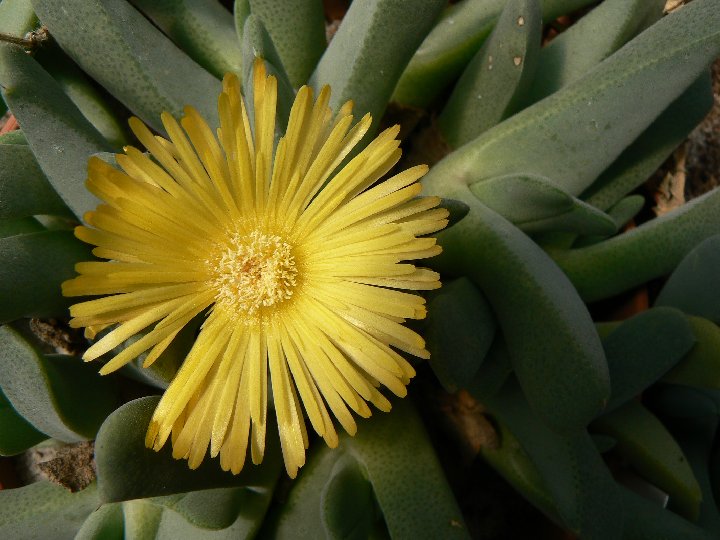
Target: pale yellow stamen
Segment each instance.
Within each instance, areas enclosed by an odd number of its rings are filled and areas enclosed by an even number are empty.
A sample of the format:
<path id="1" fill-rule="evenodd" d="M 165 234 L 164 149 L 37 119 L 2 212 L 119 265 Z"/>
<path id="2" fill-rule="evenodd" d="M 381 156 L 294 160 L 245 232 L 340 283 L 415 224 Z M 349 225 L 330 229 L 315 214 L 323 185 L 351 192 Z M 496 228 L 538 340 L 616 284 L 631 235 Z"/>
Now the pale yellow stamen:
<path id="1" fill-rule="evenodd" d="M 212 274 L 211 285 L 217 292 L 216 298 L 217 306 L 224 310 L 239 322 L 251 323 L 257 320 L 263 307 L 269 307 L 284 302 L 292 297 L 297 281 L 297 269 L 291 246 L 279 236 L 255 230 L 247 234 L 231 233 L 229 240 L 218 256 L 208 259 L 207 263 Z"/>

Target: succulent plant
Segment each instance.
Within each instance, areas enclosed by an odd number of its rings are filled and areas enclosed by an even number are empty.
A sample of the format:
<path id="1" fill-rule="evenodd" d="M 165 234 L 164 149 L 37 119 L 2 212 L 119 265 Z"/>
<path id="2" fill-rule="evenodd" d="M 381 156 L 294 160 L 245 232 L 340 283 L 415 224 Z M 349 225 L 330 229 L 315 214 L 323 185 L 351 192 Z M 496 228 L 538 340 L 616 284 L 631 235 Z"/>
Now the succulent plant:
<path id="1" fill-rule="evenodd" d="M 34 474 L 0 493 L 0 538 L 465 538 L 482 534 L 457 495 L 455 439 L 438 427 L 427 396 L 468 400 L 484 442 L 473 449 L 523 497 L 554 523 L 582 538 L 712 538 L 720 535 L 720 192 L 716 188 L 655 217 L 638 190 L 688 136 L 714 103 L 708 68 L 720 56 L 720 0 L 694 0 L 666 11 L 666 0 L 356 0 L 326 38 L 326 18 L 321 0 L 236 0 L 231 10 L 212 0 L 2 0 L 0 4 L 0 90 L 20 129 L 0 135 L 0 455 Z M 224 219 L 198 178 L 217 188 L 218 201 L 245 200 L 223 190 L 217 163 L 266 172 L 257 193 L 270 194 L 270 164 L 273 157 L 283 179 L 281 155 L 294 139 L 307 146 L 308 167 L 282 181 L 302 188 L 304 207 L 326 215 L 342 202 L 356 201 L 357 235 L 370 235 L 375 197 L 399 193 L 378 221 L 399 237 L 353 259 L 357 269 L 382 256 L 393 273 L 312 289 L 308 303 L 332 289 L 338 311 L 355 313 L 345 324 L 325 312 L 306 334 L 267 329 L 269 345 L 246 345 L 263 360 L 253 375 L 255 394 L 237 381 L 240 408 L 252 421 L 252 461 L 230 444 L 233 462 L 203 458 L 212 433 L 214 455 L 226 436 L 212 416 L 189 417 L 202 407 L 227 418 L 236 410 L 216 398 L 225 379 L 221 367 L 207 368 L 219 380 L 181 388 L 200 371 L 193 362 L 220 360 L 236 319 L 213 325 L 202 320 L 210 300 L 165 336 L 162 326 L 120 330 L 140 305 L 151 304 L 149 281 L 132 287 L 106 268 L 126 262 L 129 276 L 159 236 L 150 238 L 138 223 L 169 230 L 153 211 L 184 227 L 167 254 L 202 245 L 200 232 Z M 309 421 L 327 440 L 332 424 L 324 402 L 350 433 L 355 425 L 344 403 L 368 417 L 366 400 L 391 411 L 357 421 L 357 434 L 339 433 L 329 448 L 304 429 L 303 410 Z M 162 421 L 167 444 L 145 437 L 162 400 L 188 410 Z M 137 230 L 139 251 L 108 250 L 100 231 Z M 285 245 L 275 235 L 240 241 L 243 254 Z M 166 283 L 197 271 L 189 254 L 185 267 L 157 265 Z M 638 289 L 649 299 L 626 317 L 614 309 Z M 258 151 L 233 154 L 228 125 Z M 396 167 L 398 129 L 381 129 L 401 118 L 403 146 L 409 150 Z M 421 384 L 409 383 L 409 397 L 389 401 L 375 387 L 401 395 L 416 369 Z M 124 293 L 141 300 L 124 311 L 109 310 Z M 240 302 L 244 315 L 274 302 L 259 293 L 253 305 Z M 77 304 L 62 294 L 118 294 Z M 317 245 L 330 252 L 345 239 L 323 237 Z M 177 121 L 184 114 L 189 146 L 183 148 Z M 408 261 L 442 252 L 417 271 Z M 293 222 L 287 204 L 274 218 L 279 223 Z M 312 108 L 309 86 L 329 105 Z M 103 376 L 81 356 L 106 362 Z M 164 210 L 165 199 L 183 199 L 185 206 Z M 112 222 L 120 206 L 134 218 Z M 324 155 L 322 141 L 336 142 L 339 149 Z M 333 111 L 345 131 L 334 139 Z M 186 421 L 198 428 L 185 434 L 177 427 Z M 346 102 L 352 100 L 357 120 L 353 125 Z M 432 165 L 422 180 L 423 199 L 415 182 Z"/>

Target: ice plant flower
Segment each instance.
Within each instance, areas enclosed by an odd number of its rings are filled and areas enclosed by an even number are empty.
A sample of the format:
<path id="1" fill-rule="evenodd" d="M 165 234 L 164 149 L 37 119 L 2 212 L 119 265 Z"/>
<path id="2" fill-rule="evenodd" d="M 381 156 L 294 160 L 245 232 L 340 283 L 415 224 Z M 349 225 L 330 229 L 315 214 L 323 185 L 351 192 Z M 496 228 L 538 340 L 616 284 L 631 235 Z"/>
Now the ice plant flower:
<path id="1" fill-rule="evenodd" d="M 198 337 L 154 412 L 146 437 L 147 446 L 159 450 L 171 436 L 173 457 L 188 459 L 190 468 L 198 467 L 209 449 L 212 457 L 219 455 L 222 468 L 237 474 L 245 464 L 248 443 L 253 463 L 260 463 L 264 454 L 270 384 L 287 473 L 293 478 L 304 463 L 308 440 L 304 416 L 331 448 L 339 443 L 332 417 L 350 434 L 357 432 L 353 411 L 363 418 L 372 414 L 367 402 L 384 412 L 391 408 L 380 386 L 402 397 L 415 370 L 397 351 L 428 358 L 423 338 L 403 325 L 406 319 L 422 319 L 426 313 L 423 297 L 407 291 L 439 288 L 439 274 L 411 263 L 441 252 L 434 238 L 423 236 L 441 230 L 448 222 L 437 197 L 419 197 L 426 166 L 416 166 L 380 182 L 400 158 L 397 126 L 385 130 L 344 166 L 339 167 L 371 126 L 369 114 L 352 127 L 351 101 L 334 116 L 328 106 L 330 90 L 323 87 L 315 102 L 308 86 L 298 90 L 285 135 L 275 144 L 277 82 L 258 61 L 253 76 L 252 123 L 235 75 L 226 75 L 219 101 L 220 128 L 215 135 L 195 109 L 188 107 L 179 123 L 168 113 L 161 115 L 168 139 L 154 135 L 137 119 L 130 120 L 131 128 L 150 155 L 129 147 L 115 157 L 124 173 L 99 159 L 90 159 L 87 187 L 105 203 L 85 216 L 86 225 L 76 228 L 76 237 L 96 246 L 93 253 L 104 260 L 77 264 L 79 276 L 62 284 L 65 296 L 102 296 L 71 306 L 72 327 L 85 327 L 88 338 L 109 330 L 85 352 L 85 361 L 95 360 L 137 334 L 139 338 L 107 362 L 99 372 L 110 373 L 147 351 L 145 367 L 156 361 L 182 328 L 198 315 L 205 317 Z"/>

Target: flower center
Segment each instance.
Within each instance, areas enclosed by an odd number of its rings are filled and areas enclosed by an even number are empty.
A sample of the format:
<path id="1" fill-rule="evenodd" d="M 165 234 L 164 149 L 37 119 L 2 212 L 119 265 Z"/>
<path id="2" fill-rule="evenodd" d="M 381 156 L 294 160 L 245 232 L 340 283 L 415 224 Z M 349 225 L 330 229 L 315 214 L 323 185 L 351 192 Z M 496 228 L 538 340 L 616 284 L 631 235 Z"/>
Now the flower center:
<path id="1" fill-rule="evenodd" d="M 212 284 L 217 290 L 216 303 L 240 318 L 248 317 L 254 319 L 258 316 L 261 308 L 275 305 L 283 302 L 292 296 L 296 283 L 297 269 L 290 245 L 279 236 L 266 234 L 256 230 L 247 235 L 236 233 L 230 237 L 229 245 L 216 259 L 209 261 L 213 275 Z"/>

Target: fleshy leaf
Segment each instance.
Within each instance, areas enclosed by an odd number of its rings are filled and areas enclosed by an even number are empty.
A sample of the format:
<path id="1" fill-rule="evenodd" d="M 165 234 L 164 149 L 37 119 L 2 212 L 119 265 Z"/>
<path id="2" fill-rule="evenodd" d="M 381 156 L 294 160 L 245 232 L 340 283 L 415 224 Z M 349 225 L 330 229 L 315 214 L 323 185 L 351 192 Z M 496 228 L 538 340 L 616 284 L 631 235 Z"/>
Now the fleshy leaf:
<path id="1" fill-rule="evenodd" d="M 640 32 L 657 21 L 662 16 L 665 0 L 606 0 L 563 32 L 542 49 L 539 57 L 537 74 L 532 85 L 530 102 L 535 102 L 551 94 L 582 76 Z"/>
<path id="2" fill-rule="evenodd" d="M 277 115 L 276 122 L 281 132 L 285 131 L 295 94 L 287 74 L 284 69 L 276 48 L 261 19 L 253 14 L 245 19 L 242 44 L 243 64 L 243 73 L 242 84 L 245 91 L 245 99 L 247 103 L 252 103 L 253 86 L 252 81 L 255 57 L 264 58 L 267 73 L 276 77 L 278 94 L 277 101 Z M 251 107 L 248 113 L 252 119 L 254 112 Z"/>
<path id="3" fill-rule="evenodd" d="M 91 513 L 78 532 L 74 540 L 124 540 L 124 517 L 121 504 L 104 504 L 92 513 Z"/>
<path id="4" fill-rule="evenodd" d="M 536 0 L 510 0 L 506 4 L 492 34 L 467 66 L 446 103 L 437 121 L 447 143 L 456 148 L 473 139 L 514 112 L 514 105 L 527 88 L 534 76 L 537 56 L 540 48 L 541 20 L 540 6 Z"/>
<path id="5" fill-rule="evenodd" d="M 656 417 L 638 402 L 630 401 L 618 409 L 597 419 L 591 426 L 591 430 L 612 436 L 617 442 L 617 450 L 635 470 L 654 485 L 670 495 L 673 506 L 677 508 L 681 514 L 692 521 L 696 519 L 699 513 L 701 498 L 700 488 L 682 451 L 673 437 Z"/>
<path id="6" fill-rule="evenodd" d="M 485 405 L 513 433 L 537 470 L 552 499 L 557 512 L 565 526 L 581 538 L 619 538 L 623 527 L 622 510 L 617 497 L 618 488 L 588 433 L 583 429 L 562 436 L 551 430 L 530 409 L 518 385 L 513 381 L 506 385 L 501 392 L 486 400 Z"/>
<path id="7" fill-rule="evenodd" d="M 585 301 L 594 301 L 618 294 L 650 280 L 670 273 L 696 245 L 720 231 L 720 190 L 715 189 L 662 216 L 645 223 L 639 227 L 607 240 L 584 248 L 551 251 L 551 255 L 571 280 Z M 701 287 L 701 297 L 706 297 L 711 289 Z"/>
<path id="8" fill-rule="evenodd" d="M 432 30 L 424 40 L 403 73 L 393 95 L 393 101 L 410 107 L 424 108 L 442 91 L 449 82 L 459 75 L 493 29 L 506 0 L 463 0 L 448 7 Z M 541 8 L 544 22 L 552 21 L 557 17 L 591 4 L 595 0 L 541 0 Z"/>
<path id="9" fill-rule="evenodd" d="M 321 59 L 310 79 L 310 85 L 318 90 L 327 83 L 332 87 L 330 106 L 336 110 L 348 100 L 354 100 L 356 119 L 369 112 L 373 118 L 373 126 L 377 127 L 396 84 L 404 68 L 435 21 L 445 3 L 441 0 L 420 0 L 413 2 L 402 0 L 374 0 L 367 2 L 353 3 L 344 17 L 341 25 Z"/>
<path id="10" fill-rule="evenodd" d="M 583 200 L 603 210 L 607 209 L 647 180 L 662 164 L 675 148 L 681 144 L 709 111 L 713 103 L 713 96 L 709 72 L 706 72 L 678 98 L 666 108 L 664 112 L 654 121 L 582 195 Z"/>
<path id="11" fill-rule="evenodd" d="M 720 234 L 706 239 L 689 252 L 675 269 L 661 291 L 656 301 L 656 305 L 675 307 L 689 314 L 704 317 L 720 324 L 720 289 L 717 285 L 720 268 Z M 720 231 L 720 226 L 716 230 Z"/>
<path id="12" fill-rule="evenodd" d="M 57 82 L 30 56 L 19 47 L 0 43 L 0 81 L 5 99 L 21 125 L 30 147 L 42 170 L 53 187 L 79 220 L 86 211 L 96 208 L 98 201 L 85 187 L 84 182 L 87 175 L 87 160 L 93 153 L 111 150 L 110 146 L 67 96 Z"/>
<path id="13" fill-rule="evenodd" d="M 438 241 L 443 247 L 443 254 L 434 260 L 434 265 L 461 271 L 476 283 L 491 304 L 508 347 L 513 367 L 532 407 L 545 422 L 559 430 L 574 430 L 584 426 L 603 408 L 610 392 L 607 366 L 599 338 L 586 307 L 561 271 L 533 241 L 502 217 L 480 203 L 470 194 L 462 195 L 460 191 L 454 198 L 462 198 L 471 208 L 470 213 L 456 225 L 438 235 Z"/>
<path id="14" fill-rule="evenodd" d="M 720 0 L 696 0 L 683 8 L 667 16 L 641 34 L 580 79 L 491 129 L 448 156 L 436 165 L 425 178 L 424 183 L 430 192 L 449 197 L 448 184 L 467 183 L 510 174 L 534 174 L 547 177 L 574 196 L 586 189 L 652 121 L 688 88 L 720 53 Z"/>
<path id="15" fill-rule="evenodd" d="M 0 389 L 0 456 L 11 456 L 19 454 L 31 447 L 48 438 L 37 430 L 15 411 L 10 403 Z"/>
<path id="16" fill-rule="evenodd" d="M 32 233 L 0 238 L 0 296 L 3 300 L 0 306 L 0 322 L 7 322 L 23 317 L 49 317 L 66 315 L 69 301 L 61 295 L 60 284 L 75 275 L 74 266 L 77 262 L 90 260 L 92 256 L 89 248 L 74 237 L 71 231 L 42 231 Z"/>
<path id="17" fill-rule="evenodd" d="M 235 31 L 233 16 L 217 0 L 133 0 L 133 4 L 146 15 L 185 52 L 195 61 L 220 79 L 228 72 L 242 73 L 242 61 L 240 44 Z"/>
<path id="18" fill-rule="evenodd" d="M 720 329 L 715 323 L 699 317 L 688 317 L 696 343 L 690 351 L 676 366 L 663 376 L 663 382 L 688 385 L 703 388 L 709 388 L 720 389 Z"/>
<path id="19" fill-rule="evenodd" d="M 113 380 L 97 375 L 95 366 L 84 364 L 79 358 L 56 355 L 44 355 L 17 330 L 7 325 L 0 328 L 0 384 L 3 392 L 18 413 L 39 431 L 61 441 L 70 443 L 94 438 L 101 423 L 117 404 L 117 395 Z"/>
<path id="20" fill-rule="evenodd" d="M 221 470 L 217 460 L 206 459 L 197 470 L 190 470 L 186 462 L 173 459 L 170 445 L 166 445 L 159 453 L 145 447 L 145 435 L 154 409 L 160 399 L 154 396 L 135 400 L 122 406 L 107 418 L 97 435 L 95 450 L 99 493 L 103 502 L 113 502 L 223 487 L 252 486 L 263 486 L 280 474 L 281 460 L 279 444 L 275 437 L 269 437 L 263 462 L 259 467 L 247 464 L 241 474 L 235 475 Z M 268 433 L 273 433 L 276 427 L 268 425 Z"/>
<path id="21" fill-rule="evenodd" d="M 73 494 L 64 488 L 46 481 L 41 481 L 18 488 L 0 491 L 0 537 L 10 539 L 20 539 L 73 538 L 87 517 L 99 504 L 96 486 L 92 484 L 81 491 Z"/>
<path id="22" fill-rule="evenodd" d="M 135 9 L 124 0 L 67 0 L 61 3 L 50 0 L 33 0 L 33 5 L 39 18 L 62 47 L 78 65 L 146 123 L 162 133 L 161 112 L 166 111 L 179 117 L 185 105 L 192 104 L 211 126 L 217 125 L 217 97 L 221 86 L 219 81 L 189 58 Z"/>
<path id="23" fill-rule="evenodd" d="M 688 319 L 680 311 L 670 308 L 655 308 L 639 314 L 624 322 L 602 340 L 609 368 L 612 393 L 605 412 L 611 411 L 635 397 L 657 380 L 682 359 L 696 342 Z"/>
<path id="24" fill-rule="evenodd" d="M 0 144 L 0 220 L 44 214 L 72 217 L 72 214 L 46 179 L 29 147 L 25 145 Z"/>
<path id="25" fill-rule="evenodd" d="M 428 315 L 425 333 L 430 353 L 430 365 L 446 391 L 454 392 L 469 385 L 484 360 L 493 341 L 496 325 L 494 317 L 486 300 L 473 284 L 465 277 L 450 282 L 445 281 L 442 288 L 430 297 L 428 307 Z"/>
<path id="26" fill-rule="evenodd" d="M 249 0 L 252 13 L 260 18 L 271 37 L 276 47 L 283 66 L 293 86 L 298 87 L 306 83 L 326 47 L 325 22 L 322 2 L 315 0 Z"/>
<path id="27" fill-rule="evenodd" d="M 613 234 L 616 230 L 615 222 L 606 214 L 576 198 L 557 186 L 549 179 L 533 175 L 511 175 L 493 178 L 472 184 L 469 189 L 487 206 L 500 214 L 521 229 L 527 232 L 567 231 L 582 234 Z"/>

